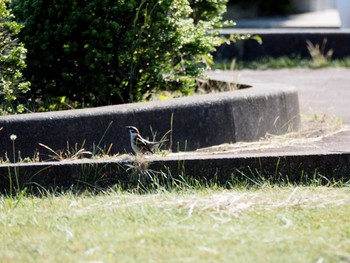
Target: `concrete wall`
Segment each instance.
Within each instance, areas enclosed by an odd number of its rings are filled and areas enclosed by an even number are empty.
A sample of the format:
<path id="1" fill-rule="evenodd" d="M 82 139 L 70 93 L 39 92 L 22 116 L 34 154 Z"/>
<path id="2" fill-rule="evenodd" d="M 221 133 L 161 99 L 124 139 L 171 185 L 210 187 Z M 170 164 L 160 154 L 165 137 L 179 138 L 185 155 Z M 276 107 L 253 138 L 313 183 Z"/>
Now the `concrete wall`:
<path id="1" fill-rule="evenodd" d="M 309 12 L 326 10 L 328 9 L 335 8 L 336 4 L 335 1 L 337 0 L 292 0 L 292 4 L 295 10 L 301 12 Z"/>
<path id="2" fill-rule="evenodd" d="M 251 40 L 239 41 L 231 45 L 224 45 L 220 47 L 214 55 L 216 58 L 223 59 L 231 59 L 236 58 L 242 60 L 254 60 L 266 57 L 274 57 L 276 58 L 284 56 L 293 57 L 310 58 L 310 54 L 308 50 L 306 41 L 308 40 L 315 44 L 322 44 L 325 39 L 327 39 L 326 50 L 332 49 L 334 51 L 333 56 L 334 59 L 338 59 L 345 58 L 350 56 L 350 30 L 341 30 L 337 29 L 331 30 L 319 29 L 321 30 L 310 29 L 306 30 L 296 29 L 235 29 L 231 30 L 222 30 L 222 35 L 227 37 L 231 34 L 242 34 L 259 35 L 262 39 L 263 43 L 260 45 L 256 40 Z"/>
<path id="3" fill-rule="evenodd" d="M 128 132 L 124 126 L 132 125 L 138 127 L 143 136 L 152 139 L 151 126 L 153 131 L 157 133 L 156 139 L 158 139 L 172 127 L 172 137 L 168 139 L 174 143 L 168 146 L 174 151 L 195 150 L 199 148 L 230 142 L 256 140 L 268 133 L 279 134 L 297 130 L 300 125 L 298 97 L 296 90 L 292 87 L 269 84 L 237 91 L 187 97 L 163 101 L 136 103 L 79 110 L 71 110 L 58 112 L 40 113 L 7 116 L 0 118 L 0 127 L 4 128 L 0 132 L 0 158 L 6 155 L 13 161 L 11 134 L 15 134 L 17 138 L 15 142 L 16 151 L 21 151 L 21 157 L 33 157 L 35 152 L 39 151 L 42 159 L 50 159 L 50 152 L 38 144 L 44 144 L 57 151 L 73 147 L 77 144 L 79 150 L 81 146 L 88 150 L 93 150 L 94 144 L 106 149 L 113 143 L 112 153 L 122 153 L 131 151 Z"/>
<path id="4" fill-rule="evenodd" d="M 341 23 L 341 28 L 350 28 L 350 1 L 348 0 L 336 0 L 336 8 L 338 9 L 340 17 Z"/>

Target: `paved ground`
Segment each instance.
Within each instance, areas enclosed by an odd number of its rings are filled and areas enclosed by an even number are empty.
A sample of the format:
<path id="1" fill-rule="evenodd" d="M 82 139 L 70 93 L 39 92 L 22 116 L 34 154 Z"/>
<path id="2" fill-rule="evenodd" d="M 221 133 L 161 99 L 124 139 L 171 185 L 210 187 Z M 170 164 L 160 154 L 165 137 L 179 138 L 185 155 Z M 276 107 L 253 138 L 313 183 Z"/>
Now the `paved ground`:
<path id="1" fill-rule="evenodd" d="M 229 147 L 221 153 L 226 153 L 230 152 L 244 156 L 254 156 L 257 154 L 260 156 L 281 155 L 301 155 L 320 154 L 325 155 L 333 153 L 350 153 L 350 69 L 342 68 L 328 68 L 315 70 L 309 69 L 297 69 L 265 70 L 261 71 L 253 70 L 229 71 L 216 71 L 209 73 L 217 79 L 229 81 L 235 81 L 239 83 L 253 85 L 256 83 L 266 83 L 266 82 L 287 84 L 295 86 L 298 90 L 301 114 L 316 114 L 320 116 L 337 117 L 341 118 L 344 127 L 343 131 L 338 132 L 325 137 L 322 136 L 302 142 L 299 137 L 294 146 L 290 144 L 278 144 L 258 145 L 246 146 L 242 150 L 242 145 L 236 145 L 239 147 Z M 215 150 L 219 152 L 224 148 L 220 148 Z"/>
<path id="2" fill-rule="evenodd" d="M 314 70 L 310 69 L 296 69 L 266 70 L 261 71 L 253 70 L 229 71 L 216 71 L 212 74 L 219 76 L 225 80 L 234 81 L 245 84 L 251 84 L 264 82 L 281 83 L 292 85 L 298 89 L 301 112 L 307 114 L 313 113 L 334 115 L 341 118 L 345 124 L 350 124 L 350 69 L 342 68 L 327 68 Z"/>

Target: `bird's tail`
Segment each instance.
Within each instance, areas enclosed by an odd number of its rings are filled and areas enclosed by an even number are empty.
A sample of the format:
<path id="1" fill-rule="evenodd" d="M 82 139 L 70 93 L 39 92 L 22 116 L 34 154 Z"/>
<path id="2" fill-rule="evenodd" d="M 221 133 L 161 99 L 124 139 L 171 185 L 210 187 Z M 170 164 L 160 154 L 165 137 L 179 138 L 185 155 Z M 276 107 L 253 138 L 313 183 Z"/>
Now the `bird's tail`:
<path id="1" fill-rule="evenodd" d="M 158 146 L 163 143 L 169 140 L 167 139 L 165 139 L 163 140 L 151 142 L 149 146 L 152 152 L 154 152 L 157 148 L 158 150 Z"/>
<path id="2" fill-rule="evenodd" d="M 165 139 L 163 140 L 150 142 L 151 145 L 154 146 L 152 145 L 156 146 L 165 142 L 170 141 L 167 139 Z"/>

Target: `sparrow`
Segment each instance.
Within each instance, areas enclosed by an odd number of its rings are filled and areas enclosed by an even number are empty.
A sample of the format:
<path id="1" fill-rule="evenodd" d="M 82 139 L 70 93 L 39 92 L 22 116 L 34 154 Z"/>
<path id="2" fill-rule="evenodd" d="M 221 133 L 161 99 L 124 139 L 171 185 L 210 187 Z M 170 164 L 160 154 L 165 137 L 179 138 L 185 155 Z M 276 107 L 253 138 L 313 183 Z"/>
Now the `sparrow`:
<path id="1" fill-rule="evenodd" d="M 126 128 L 129 130 L 130 134 L 130 143 L 133 150 L 136 154 L 144 154 L 148 152 L 153 153 L 154 150 L 156 146 L 168 140 L 157 141 L 151 142 L 143 138 L 140 134 L 137 128 L 133 126 L 127 126 Z"/>

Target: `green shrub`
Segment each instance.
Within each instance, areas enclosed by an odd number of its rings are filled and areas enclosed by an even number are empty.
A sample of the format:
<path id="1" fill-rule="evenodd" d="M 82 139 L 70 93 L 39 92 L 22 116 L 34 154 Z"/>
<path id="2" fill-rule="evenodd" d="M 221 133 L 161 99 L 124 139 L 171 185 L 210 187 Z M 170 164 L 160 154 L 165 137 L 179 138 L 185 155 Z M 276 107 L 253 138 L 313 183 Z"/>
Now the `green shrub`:
<path id="1" fill-rule="evenodd" d="M 28 49 L 28 67 L 25 74 L 31 80 L 33 100 L 41 100 L 46 101 L 56 97 L 64 97 L 83 106 L 93 106 L 138 101 L 145 92 L 160 89 L 173 89 L 188 93 L 193 89 L 196 77 L 202 74 L 211 58 L 210 54 L 222 41 L 212 29 L 220 24 L 222 15 L 226 7 L 226 0 L 91 0 L 87 1 L 79 0 L 64 1 L 58 0 L 14 0 L 13 7 L 16 15 L 25 25 L 21 37 Z"/>
<path id="2" fill-rule="evenodd" d="M 25 58 L 26 50 L 21 43 L 18 42 L 17 35 L 21 29 L 20 25 L 13 21 L 13 17 L 7 7 L 8 0 L 0 0 L 0 104 L 1 102 L 0 111 L 0 115 L 11 113 L 21 112 L 24 110 L 23 105 L 19 104 L 17 98 L 29 90 L 30 83 L 23 80 L 22 75 L 22 70 L 26 67 Z"/>

